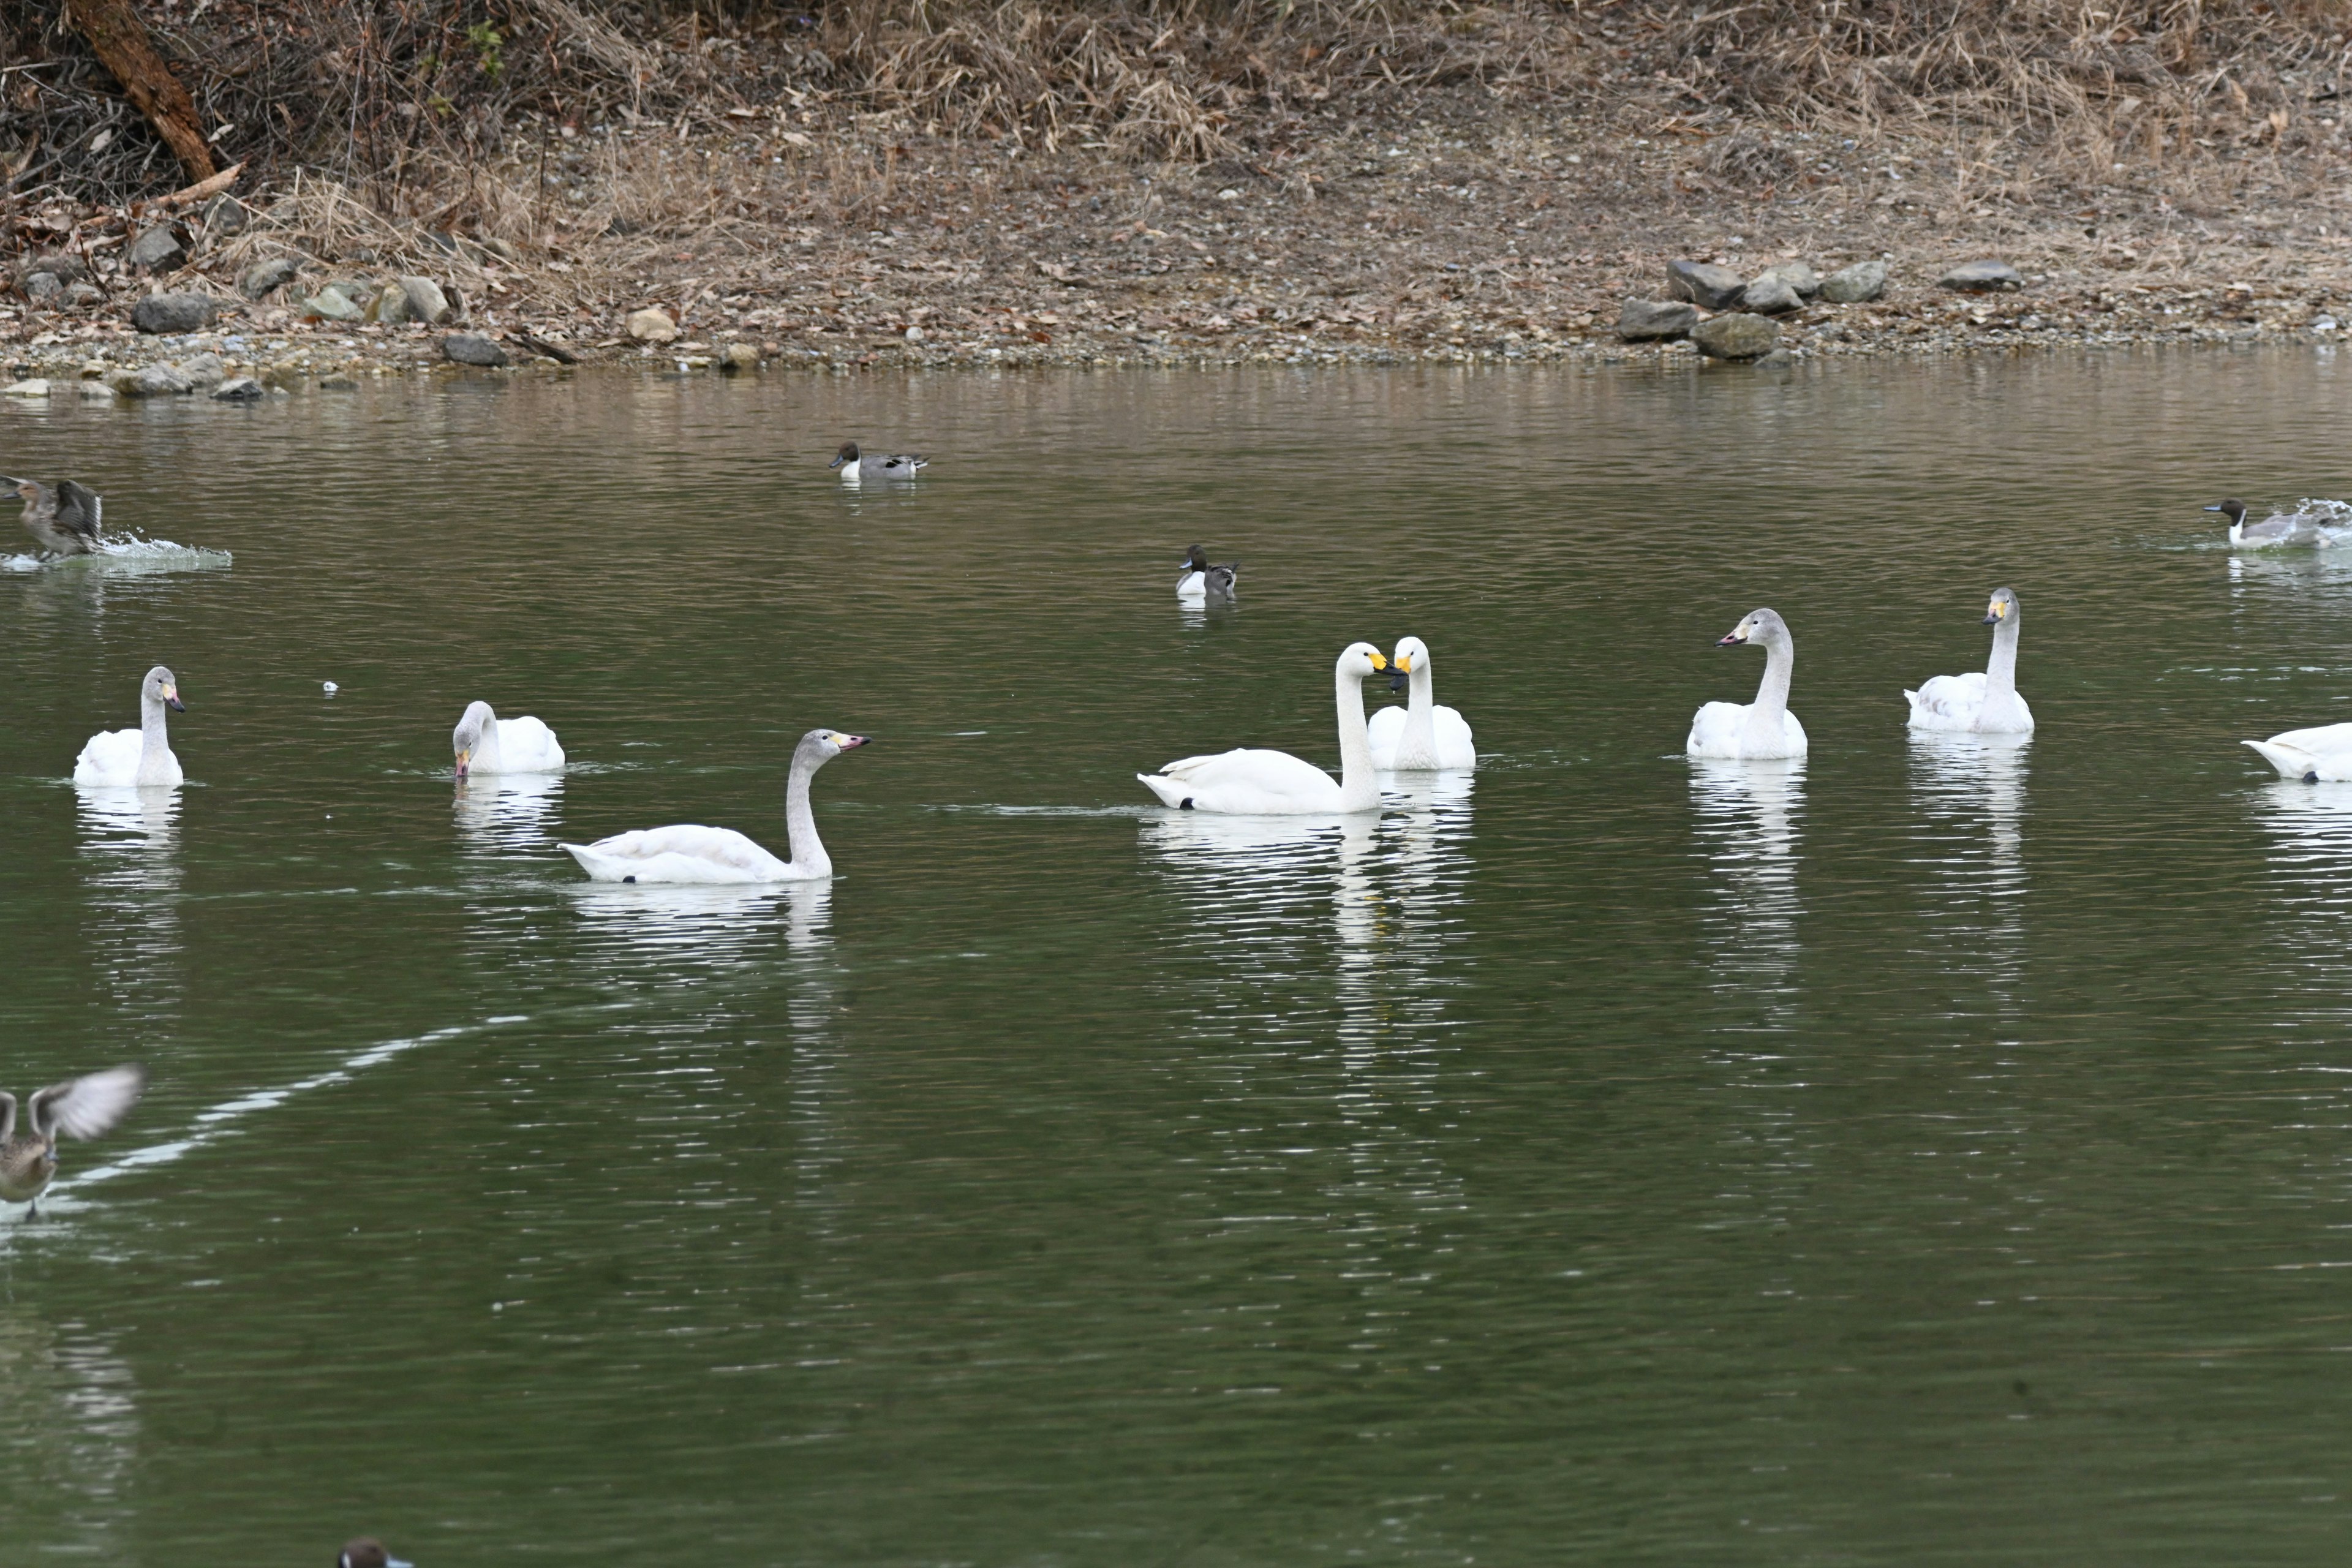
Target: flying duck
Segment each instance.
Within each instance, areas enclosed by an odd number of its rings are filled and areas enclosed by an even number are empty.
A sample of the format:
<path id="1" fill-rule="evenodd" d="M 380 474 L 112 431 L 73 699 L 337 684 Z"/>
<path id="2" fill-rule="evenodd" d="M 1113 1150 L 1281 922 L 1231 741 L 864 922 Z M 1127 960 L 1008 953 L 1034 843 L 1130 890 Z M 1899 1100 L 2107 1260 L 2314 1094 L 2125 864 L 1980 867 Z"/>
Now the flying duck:
<path id="1" fill-rule="evenodd" d="M 52 489 L 35 481 L 0 476 L 0 485 L 24 502 L 23 524 L 45 552 L 62 556 L 92 553 L 97 549 L 102 506 L 101 497 L 74 480 L 62 480 Z"/>

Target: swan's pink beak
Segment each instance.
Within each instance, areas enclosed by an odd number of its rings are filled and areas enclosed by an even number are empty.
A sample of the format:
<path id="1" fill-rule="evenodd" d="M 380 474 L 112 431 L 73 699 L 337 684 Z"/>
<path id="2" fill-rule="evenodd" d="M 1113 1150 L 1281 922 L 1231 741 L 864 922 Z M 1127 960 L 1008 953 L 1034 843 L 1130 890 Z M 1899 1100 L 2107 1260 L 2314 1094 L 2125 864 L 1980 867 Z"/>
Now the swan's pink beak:
<path id="1" fill-rule="evenodd" d="M 840 735 L 835 742 L 839 749 L 845 751 L 874 743 L 873 738 L 855 735 Z"/>

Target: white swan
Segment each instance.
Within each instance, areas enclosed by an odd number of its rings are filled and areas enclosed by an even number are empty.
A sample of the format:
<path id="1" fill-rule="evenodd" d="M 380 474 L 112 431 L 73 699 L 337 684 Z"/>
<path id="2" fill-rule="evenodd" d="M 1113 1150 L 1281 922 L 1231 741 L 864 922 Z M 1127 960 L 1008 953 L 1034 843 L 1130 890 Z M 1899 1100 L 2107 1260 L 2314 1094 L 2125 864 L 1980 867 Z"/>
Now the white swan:
<path id="1" fill-rule="evenodd" d="M 182 766 L 168 743 L 165 708 L 184 711 L 172 670 L 157 665 L 143 677 L 141 690 L 142 728 L 101 732 L 90 738 L 78 756 L 72 778 L 76 785 L 110 787 L 178 787 L 185 781 Z"/>
<path id="2" fill-rule="evenodd" d="M 487 701 L 470 703 L 452 735 L 457 776 L 556 773 L 565 768 L 566 755 L 551 730 L 535 716 L 499 720 Z"/>
<path id="3" fill-rule="evenodd" d="M 2311 783 L 2352 781 L 2352 721 L 2283 732 L 2263 741 L 2248 740 L 2242 742 L 2270 762 L 2283 777 Z"/>
<path id="4" fill-rule="evenodd" d="M 1369 747 L 1375 767 L 1391 771 L 1423 772 L 1475 768 L 1476 758 L 1471 728 L 1455 708 L 1435 705 L 1429 650 L 1420 638 L 1408 637 L 1396 644 L 1393 663 L 1397 672 L 1391 686 L 1411 682 L 1407 707 L 1384 706 L 1371 714 L 1368 727 Z"/>
<path id="5" fill-rule="evenodd" d="M 1718 701 L 1705 703 L 1695 715 L 1686 742 L 1686 752 L 1693 757 L 1743 760 L 1798 758 L 1807 754 L 1808 740 L 1802 726 L 1786 706 L 1793 668 L 1793 641 L 1782 618 L 1770 608 L 1758 608 L 1716 645 L 1732 647 L 1752 642 L 1765 647 L 1767 665 L 1756 702 L 1748 706 Z"/>
<path id="6" fill-rule="evenodd" d="M 786 822 L 791 861 L 781 860 L 749 837 L 733 830 L 689 824 L 623 833 L 587 846 L 562 845 L 592 879 L 599 881 L 678 884 L 751 884 L 811 880 L 832 876 L 833 866 L 817 833 L 809 796 L 811 780 L 818 768 L 845 751 L 871 744 L 871 739 L 818 728 L 804 734 L 796 746 L 791 765 L 786 799 Z"/>
<path id="7" fill-rule="evenodd" d="M 2015 668 L 2021 609 L 2013 589 L 2004 586 L 1992 593 L 1983 624 L 1996 627 L 1986 671 L 1930 678 L 1916 690 L 1905 690 L 1910 708 L 1908 725 L 1914 730 L 1985 733 L 2021 734 L 2032 732 L 2035 722 L 2025 701 L 2016 689 Z"/>
<path id="8" fill-rule="evenodd" d="M 1192 756 L 1169 763 L 1155 775 L 1136 775 L 1167 806 L 1231 815 L 1290 815 L 1371 811 L 1380 807 L 1379 789 L 1368 745 L 1360 682 L 1388 666 L 1381 653 L 1367 642 L 1351 643 L 1338 658 L 1334 678 L 1341 768 L 1339 781 L 1299 758 L 1273 750 L 1239 748 L 1223 753 Z"/>

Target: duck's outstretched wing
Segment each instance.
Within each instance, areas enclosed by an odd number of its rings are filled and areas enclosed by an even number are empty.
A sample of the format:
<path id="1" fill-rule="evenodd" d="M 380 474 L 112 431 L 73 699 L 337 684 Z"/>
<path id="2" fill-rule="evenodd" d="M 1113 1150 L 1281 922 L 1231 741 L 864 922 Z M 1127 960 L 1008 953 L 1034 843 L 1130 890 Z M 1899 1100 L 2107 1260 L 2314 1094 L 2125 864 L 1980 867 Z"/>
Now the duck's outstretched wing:
<path id="1" fill-rule="evenodd" d="M 129 1112 L 142 1092 L 145 1074 L 137 1065 L 126 1065 L 87 1075 L 37 1091 L 29 1101 L 29 1120 L 36 1135 L 47 1136 L 54 1132 L 79 1140 L 96 1138 L 112 1128 Z"/>
<path id="2" fill-rule="evenodd" d="M 57 489 L 59 503 L 56 521 L 57 528 L 95 540 L 99 537 L 102 516 L 102 498 L 76 480 L 61 480 Z"/>

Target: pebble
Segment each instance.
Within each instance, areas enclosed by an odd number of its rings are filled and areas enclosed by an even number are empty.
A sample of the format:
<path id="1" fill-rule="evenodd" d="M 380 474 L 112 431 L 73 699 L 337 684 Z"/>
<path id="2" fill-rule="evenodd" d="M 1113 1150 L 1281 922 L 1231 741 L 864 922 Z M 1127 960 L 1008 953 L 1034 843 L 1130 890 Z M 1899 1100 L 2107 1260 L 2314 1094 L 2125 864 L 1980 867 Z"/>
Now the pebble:
<path id="1" fill-rule="evenodd" d="M 257 300 L 291 282 L 299 272 L 299 263 L 295 258 L 281 257 L 258 262 L 248 268 L 240 275 L 237 284 L 238 290 L 246 299 Z"/>
<path id="2" fill-rule="evenodd" d="M 1677 299 L 1691 300 L 1712 311 L 1734 307 L 1745 290 L 1748 282 L 1731 268 L 1685 259 L 1669 260 L 1665 268 L 1671 295 Z"/>
<path id="3" fill-rule="evenodd" d="M 1688 301 L 1653 301 L 1630 299 L 1623 302 L 1616 330 L 1618 337 L 1626 342 L 1669 340 L 1686 337 L 1697 324 L 1697 309 Z"/>
<path id="4" fill-rule="evenodd" d="M 1742 292 L 1739 302 L 1742 310 L 1763 314 L 1784 314 L 1801 309 L 1803 302 L 1797 290 L 1781 277 L 1769 273 L 1748 283 Z"/>
<path id="5" fill-rule="evenodd" d="M 2022 277 L 2008 263 L 1995 259 L 1985 259 L 1963 264 L 1948 270 L 1937 279 L 1937 287 L 1958 290 L 1984 292 L 2018 289 L 2023 287 Z"/>
<path id="6" fill-rule="evenodd" d="M 478 367 L 501 367 L 509 365 L 511 362 L 504 348 L 491 338 L 478 334 L 451 334 L 443 340 L 441 346 L 444 356 L 453 363 Z"/>
<path id="7" fill-rule="evenodd" d="M 1766 279 L 1777 279 L 1783 282 L 1801 299 L 1812 299 L 1821 289 L 1821 280 L 1812 268 L 1802 260 L 1790 260 L 1769 267 L 1750 281 L 1750 289 Z"/>
<path id="8" fill-rule="evenodd" d="M 720 362 L 723 369 L 736 372 L 756 370 L 760 363 L 760 352 L 751 344 L 738 342 L 728 345 L 722 353 Z"/>
<path id="9" fill-rule="evenodd" d="M 313 295 L 301 305 L 301 315 L 314 319 L 345 321 L 355 321 L 361 319 L 363 311 L 339 288 L 331 284 Z"/>
<path id="10" fill-rule="evenodd" d="M 1832 274 L 1822 281 L 1817 294 L 1822 301 L 1832 303 L 1855 303 L 1874 300 L 1883 296 L 1889 268 L 1883 260 L 1866 260 L 1853 264 Z"/>
<path id="11" fill-rule="evenodd" d="M 1692 331 L 1691 341 L 1706 357 L 1727 360 L 1747 360 L 1759 358 L 1779 347 L 1779 329 L 1764 316 L 1747 312 L 1730 312 L 1710 318 Z"/>
<path id="12" fill-rule="evenodd" d="M 630 337 L 643 342 L 666 343 L 675 341 L 678 335 L 677 324 L 667 313 L 656 308 L 646 308 L 630 312 L 625 321 L 625 330 Z"/>
<path id="13" fill-rule="evenodd" d="M 185 248 L 170 223 L 152 226 L 134 238 L 126 253 L 126 258 L 131 265 L 155 270 L 166 269 L 177 264 L 185 255 Z"/>
<path id="14" fill-rule="evenodd" d="M 256 401 L 267 396 L 267 391 L 259 382 L 250 377 L 238 377 L 222 382 L 211 394 L 212 399 L 219 401 Z"/>
<path id="15" fill-rule="evenodd" d="M 404 318 L 386 315 L 379 318 L 385 321 L 412 320 L 433 325 L 446 324 L 456 320 L 459 313 L 458 304 L 446 295 L 441 287 L 429 279 L 416 276 L 404 276 L 397 282 L 404 301 Z"/>
<path id="16" fill-rule="evenodd" d="M 197 331 L 213 326 L 218 317 L 218 301 L 199 292 L 153 294 L 139 300 L 132 309 L 132 325 L 141 332 L 156 335 L 174 335 Z"/>

